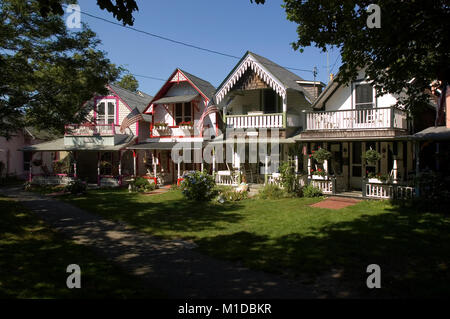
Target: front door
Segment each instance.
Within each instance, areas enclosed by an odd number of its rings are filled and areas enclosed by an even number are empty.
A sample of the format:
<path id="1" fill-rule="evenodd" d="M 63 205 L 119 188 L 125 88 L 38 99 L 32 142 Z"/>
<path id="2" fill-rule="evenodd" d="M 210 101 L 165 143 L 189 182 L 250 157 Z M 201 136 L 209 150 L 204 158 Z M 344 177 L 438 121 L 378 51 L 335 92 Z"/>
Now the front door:
<path id="1" fill-rule="evenodd" d="M 364 146 L 362 142 L 351 142 L 350 145 L 350 188 L 357 190 L 362 190 L 363 167 L 362 158 L 363 150 Z"/>

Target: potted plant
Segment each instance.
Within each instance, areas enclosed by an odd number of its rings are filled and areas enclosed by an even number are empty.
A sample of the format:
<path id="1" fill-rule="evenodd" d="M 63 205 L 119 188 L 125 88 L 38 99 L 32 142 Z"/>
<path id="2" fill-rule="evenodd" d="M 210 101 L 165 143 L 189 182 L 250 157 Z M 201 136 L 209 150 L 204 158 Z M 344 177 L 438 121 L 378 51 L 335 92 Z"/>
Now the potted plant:
<path id="1" fill-rule="evenodd" d="M 184 121 L 179 123 L 179 127 L 182 129 L 186 129 L 191 130 L 193 127 L 193 123 L 190 121 Z"/>
<path id="2" fill-rule="evenodd" d="M 43 159 L 34 159 L 32 162 L 33 165 L 36 166 L 42 166 L 43 161 L 41 160 Z"/>
<path id="3" fill-rule="evenodd" d="M 331 157 L 331 153 L 325 149 L 321 148 L 320 148 L 316 151 L 312 151 L 312 158 L 316 160 L 318 163 L 323 164 L 325 160 L 329 160 Z"/>
<path id="4" fill-rule="evenodd" d="M 311 171 L 312 179 L 321 180 L 325 180 L 327 175 L 324 169 L 318 168 L 317 170 L 311 169 Z"/>
<path id="5" fill-rule="evenodd" d="M 154 125 L 153 125 L 156 130 L 161 131 L 166 131 L 168 128 L 168 124 L 164 122 L 156 122 L 158 123 L 154 123 Z"/>
<path id="6" fill-rule="evenodd" d="M 368 183 L 384 183 L 388 182 L 390 178 L 388 174 L 375 173 L 371 172 L 365 172 L 367 173 Z"/>
<path id="7" fill-rule="evenodd" d="M 376 165 L 376 164 L 381 158 L 381 154 L 375 150 L 371 149 L 368 149 L 363 155 L 363 159 L 370 165 Z"/>

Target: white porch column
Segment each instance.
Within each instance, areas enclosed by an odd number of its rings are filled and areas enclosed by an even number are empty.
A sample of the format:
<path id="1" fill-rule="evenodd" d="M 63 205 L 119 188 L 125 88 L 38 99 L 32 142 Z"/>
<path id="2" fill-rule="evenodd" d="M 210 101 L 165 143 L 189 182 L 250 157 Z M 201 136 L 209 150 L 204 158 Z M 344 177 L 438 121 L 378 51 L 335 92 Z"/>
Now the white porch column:
<path id="1" fill-rule="evenodd" d="M 311 161 L 311 157 L 308 157 L 308 178 L 312 177 L 311 176 L 311 167 L 312 163 Z"/>
<path id="2" fill-rule="evenodd" d="M 133 151 L 133 170 L 135 178 L 137 175 L 137 160 L 136 156 L 137 156 L 136 152 L 138 151 L 134 150 Z"/>
<path id="3" fill-rule="evenodd" d="M 324 160 L 323 166 L 324 168 L 325 173 L 328 174 L 328 160 Z"/>
<path id="4" fill-rule="evenodd" d="M 119 160 L 118 167 L 119 181 L 119 185 L 122 185 L 122 167 L 121 163 L 122 157 L 122 152 L 123 151 L 119 150 Z"/>
<path id="5" fill-rule="evenodd" d="M 100 186 L 100 179 L 101 181 L 100 174 L 100 161 L 101 155 L 100 157 L 100 152 L 97 152 L 98 157 L 97 166 L 97 185 Z"/>
<path id="6" fill-rule="evenodd" d="M 394 157 L 393 168 L 393 183 L 395 183 L 395 185 L 398 181 L 397 182 L 398 176 L 398 168 L 397 161 L 396 157 Z"/>
<path id="7" fill-rule="evenodd" d="M 180 179 L 181 177 L 181 159 L 182 158 L 178 159 L 177 166 L 177 179 Z"/>
<path id="8" fill-rule="evenodd" d="M 298 155 L 295 155 L 295 172 L 297 175 L 298 171 Z"/>
<path id="9" fill-rule="evenodd" d="M 265 157 L 265 168 L 264 172 L 265 178 L 265 184 L 267 184 L 268 180 L 268 164 L 269 158 L 267 154 Z"/>
<path id="10" fill-rule="evenodd" d="M 156 152 L 154 152 L 153 161 L 153 170 L 154 176 L 156 179 L 157 175 L 157 164 L 158 160 L 156 156 Z"/>
<path id="11" fill-rule="evenodd" d="M 213 149 L 212 160 L 212 175 L 215 176 L 215 163 L 216 159 L 215 156 L 215 152 Z"/>

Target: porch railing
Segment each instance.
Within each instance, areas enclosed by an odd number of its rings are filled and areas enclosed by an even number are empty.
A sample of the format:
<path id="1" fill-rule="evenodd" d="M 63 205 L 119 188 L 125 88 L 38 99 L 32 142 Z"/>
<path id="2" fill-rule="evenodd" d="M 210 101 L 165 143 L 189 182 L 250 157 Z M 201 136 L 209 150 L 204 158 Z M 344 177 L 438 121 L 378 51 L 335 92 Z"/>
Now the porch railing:
<path id="1" fill-rule="evenodd" d="M 309 184 L 319 189 L 320 189 L 323 194 L 335 194 L 336 192 L 336 178 L 330 177 L 329 178 L 319 179 L 309 179 Z"/>
<path id="2" fill-rule="evenodd" d="M 119 125 L 111 124 L 70 124 L 65 126 L 65 136 L 88 136 L 101 135 L 103 136 L 114 135 L 119 132 Z"/>
<path id="3" fill-rule="evenodd" d="M 368 198 L 389 199 L 410 199 L 416 196 L 416 191 L 415 187 L 403 185 L 382 183 L 372 183 L 364 182 L 363 185 L 363 196 Z"/>
<path id="4" fill-rule="evenodd" d="M 407 129 L 407 115 L 405 111 L 392 106 L 393 107 L 352 110 L 327 111 L 323 112 L 312 112 L 306 114 L 306 130 L 327 130 L 350 129 L 386 129 L 390 128 L 395 129 Z"/>
<path id="5" fill-rule="evenodd" d="M 259 114 L 237 115 L 227 115 L 225 120 L 227 128 L 284 128 L 283 117 L 283 113 L 275 113 L 273 114 Z"/>
<path id="6" fill-rule="evenodd" d="M 215 173 L 215 181 L 217 185 L 232 186 L 237 186 L 238 184 L 237 177 L 232 173 L 234 172 L 226 170 L 224 171 L 219 171 Z"/>

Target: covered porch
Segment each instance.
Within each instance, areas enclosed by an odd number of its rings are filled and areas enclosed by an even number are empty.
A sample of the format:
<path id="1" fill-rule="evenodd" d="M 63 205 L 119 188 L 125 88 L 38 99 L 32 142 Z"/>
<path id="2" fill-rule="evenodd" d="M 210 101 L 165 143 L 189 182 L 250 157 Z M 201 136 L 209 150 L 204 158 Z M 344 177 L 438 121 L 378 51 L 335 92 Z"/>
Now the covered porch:
<path id="1" fill-rule="evenodd" d="M 21 150 L 31 153 L 28 181 L 33 184 L 46 185 L 63 185 L 68 184 L 75 179 L 79 179 L 91 184 L 95 184 L 101 187 L 117 187 L 127 183 L 132 176 L 136 176 L 139 172 L 138 154 L 134 152 L 124 149 L 135 141 L 135 137 L 131 136 L 124 136 L 124 138 L 114 145 L 89 144 L 77 145 L 67 145 L 63 138 L 26 147 Z M 63 152 L 68 155 L 58 162 L 55 162 L 51 170 L 43 171 L 37 169 L 33 159 L 37 154 L 46 152 Z"/>

